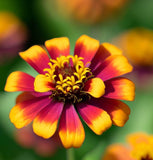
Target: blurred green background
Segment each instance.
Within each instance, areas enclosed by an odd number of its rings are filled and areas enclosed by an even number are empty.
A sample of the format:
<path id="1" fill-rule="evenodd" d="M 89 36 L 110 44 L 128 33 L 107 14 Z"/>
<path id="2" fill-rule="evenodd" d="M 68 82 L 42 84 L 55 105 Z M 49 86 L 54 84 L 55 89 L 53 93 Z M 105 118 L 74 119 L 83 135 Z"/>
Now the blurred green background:
<path id="1" fill-rule="evenodd" d="M 75 41 L 83 34 L 87 34 L 87 35 L 97 39 L 101 42 L 110 42 L 118 35 L 124 31 L 137 27 L 142 27 L 153 30 L 153 0 L 130 0 L 119 12 L 96 24 L 85 24 L 63 18 L 49 2 L 49 0 L 33 0 L 29 1 L 25 0 L 0 0 L 0 11 L 8 11 L 13 13 L 26 25 L 28 32 L 28 37 L 25 45 L 22 50 L 24 50 L 35 44 L 44 44 L 45 40 L 52 39 L 50 38 L 65 36 L 69 37 L 71 45 L 71 54 L 73 53 L 73 49 L 75 45 Z M 95 135 L 85 124 L 86 136 L 83 146 L 74 150 L 75 159 L 90 160 L 98 160 L 102 155 L 106 147 L 110 144 L 116 142 L 125 142 L 125 138 L 127 134 L 139 131 L 145 132 L 153 134 L 153 128 L 152 124 L 153 120 L 153 81 L 149 88 L 145 89 L 136 88 L 136 97 L 134 102 L 125 102 L 130 106 L 131 110 L 130 119 L 123 128 L 113 126 L 101 136 Z M 0 129 L 0 160 L 29 160 L 66 159 L 65 149 L 59 148 L 55 154 L 49 157 L 42 157 L 35 153 L 33 149 L 27 149 L 19 145 L 13 137 L 15 128 L 9 120 L 9 111 L 14 105 L 16 96 L 20 93 L 7 93 L 3 91 L 7 76 L 13 71 L 20 70 L 35 75 L 35 71 L 16 55 L 14 58 L 6 60 L 3 64 L 0 65 Z"/>

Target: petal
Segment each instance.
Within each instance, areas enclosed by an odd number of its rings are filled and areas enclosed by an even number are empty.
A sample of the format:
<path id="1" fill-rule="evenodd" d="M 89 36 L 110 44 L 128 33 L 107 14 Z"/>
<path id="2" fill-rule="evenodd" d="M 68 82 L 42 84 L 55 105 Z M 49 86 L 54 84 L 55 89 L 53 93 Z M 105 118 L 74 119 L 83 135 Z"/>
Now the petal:
<path id="1" fill-rule="evenodd" d="M 36 98 L 24 101 L 21 102 L 16 104 L 12 109 L 9 116 L 11 121 L 16 127 L 17 128 L 21 128 L 29 124 L 41 110 L 49 104 L 51 100 L 50 100 L 47 95 L 47 98 Z"/>
<path id="2" fill-rule="evenodd" d="M 104 97 L 116 99 L 125 100 L 133 101 L 135 96 L 135 86 L 133 82 L 126 78 L 123 78 L 119 77 L 121 78 L 116 78 L 106 81 L 105 82 L 106 90 L 105 88 L 105 93 Z"/>
<path id="3" fill-rule="evenodd" d="M 105 55 L 105 57 L 111 56 L 114 55 L 122 55 L 122 51 L 120 49 L 113 45 L 109 43 L 102 43 L 103 49 L 104 47 L 104 52 L 105 52 L 103 56 Z"/>
<path id="4" fill-rule="evenodd" d="M 35 45 L 31 47 L 27 50 L 23 52 L 20 52 L 19 54 L 21 57 L 23 59 L 28 63 L 39 73 L 44 73 L 43 71 L 44 69 L 49 67 L 48 64 L 50 60 L 47 53 L 41 46 Z"/>
<path id="5" fill-rule="evenodd" d="M 114 125 L 121 127 L 124 126 L 124 125 L 129 118 L 130 110 L 130 108 L 124 103 L 118 100 L 111 99 L 105 98 L 101 98 L 97 99 L 93 98 L 91 99 L 92 103 L 93 104 L 105 110 L 110 116 Z"/>
<path id="6" fill-rule="evenodd" d="M 111 127 L 112 123 L 112 122 L 109 115 L 105 111 L 100 108 L 97 107 L 93 105 L 82 103 L 80 103 L 76 105 L 78 110 L 78 111 L 83 119 L 86 123 L 93 131 L 94 132 L 99 135 L 100 135 L 106 130 Z"/>
<path id="7" fill-rule="evenodd" d="M 130 147 L 135 147 L 141 145 L 139 144 L 145 143 L 149 144 L 149 139 L 150 137 L 145 133 L 139 132 L 137 133 L 136 133 L 128 135 L 127 139 L 128 143 L 132 146 Z"/>
<path id="8" fill-rule="evenodd" d="M 56 59 L 58 57 L 62 55 L 63 56 L 68 56 L 70 52 L 70 46 L 69 39 L 66 37 L 62 37 L 60 38 L 54 38 L 46 41 L 45 44 L 46 47 L 52 59 Z"/>
<path id="9" fill-rule="evenodd" d="M 83 90 L 94 97 L 97 98 L 101 97 L 105 92 L 105 86 L 103 81 L 99 78 L 93 78 L 89 80 L 85 83 L 85 86 Z"/>
<path id="10" fill-rule="evenodd" d="M 103 158 L 102 156 L 102 160 L 133 160 L 135 159 L 131 158 L 130 150 L 129 150 L 125 147 L 124 146 L 119 144 L 114 144 L 116 145 L 110 145 L 105 152 Z"/>
<path id="11" fill-rule="evenodd" d="M 33 91 L 34 89 L 34 85 L 33 87 L 34 82 L 34 78 L 28 74 L 23 72 L 17 71 L 15 72 L 13 72 L 8 76 L 4 90 L 9 92 L 22 91 Z"/>
<path id="12" fill-rule="evenodd" d="M 105 81 L 112 78 L 119 76 L 120 76 L 127 73 L 132 71 L 133 68 L 129 63 L 126 57 L 122 56 L 111 56 L 107 58 L 93 73 L 95 76 L 100 78 L 104 81 Z"/>
<path id="13" fill-rule="evenodd" d="M 77 114 L 73 105 L 71 104 L 66 104 L 64 107 L 64 109 L 61 118 L 59 126 L 59 135 L 63 144 L 63 145 L 65 148 L 76 147 L 76 148 L 81 146 L 84 140 L 85 136 L 84 129 L 82 124 L 80 120 L 78 115 Z"/>
<path id="14" fill-rule="evenodd" d="M 23 92 L 17 96 L 16 100 L 16 104 L 19 103 L 32 99 L 37 98 L 31 93 L 33 92 Z"/>
<path id="15" fill-rule="evenodd" d="M 122 55 L 122 51 L 115 46 L 109 43 L 102 43 L 99 48 L 97 52 L 91 62 L 90 68 L 93 70 L 94 70 L 108 57 L 114 55 Z"/>
<path id="16" fill-rule="evenodd" d="M 57 128 L 57 124 L 60 117 L 61 113 L 63 109 L 64 103 L 60 102 L 56 102 L 52 101 L 50 104 L 41 111 L 40 112 L 34 120 L 33 125 L 33 129 L 35 133 L 39 136 L 43 137 L 44 138 L 50 138 L 55 132 Z"/>
<path id="17" fill-rule="evenodd" d="M 79 55 L 77 56 L 82 57 L 84 58 L 83 62 L 85 63 L 90 62 L 96 53 L 99 47 L 99 41 L 90 37 L 86 36 L 87 35 L 82 35 L 76 42 L 74 53 L 74 55 Z"/>
<path id="18" fill-rule="evenodd" d="M 42 98 L 48 96 L 52 95 L 51 94 L 50 92 L 41 93 L 35 92 L 22 92 L 22 93 L 18 95 L 16 99 L 16 103 L 18 103 L 32 99 L 37 98 L 37 97 Z"/>
<path id="19" fill-rule="evenodd" d="M 54 85 L 49 77 L 45 76 L 45 75 L 40 74 L 36 76 L 34 83 L 34 90 L 37 92 L 46 92 L 51 90 L 54 89 Z"/>
<path id="20" fill-rule="evenodd" d="M 51 91 L 45 92 L 34 92 L 36 91 L 32 92 L 32 95 L 36 97 L 49 96 L 53 93 Z"/>

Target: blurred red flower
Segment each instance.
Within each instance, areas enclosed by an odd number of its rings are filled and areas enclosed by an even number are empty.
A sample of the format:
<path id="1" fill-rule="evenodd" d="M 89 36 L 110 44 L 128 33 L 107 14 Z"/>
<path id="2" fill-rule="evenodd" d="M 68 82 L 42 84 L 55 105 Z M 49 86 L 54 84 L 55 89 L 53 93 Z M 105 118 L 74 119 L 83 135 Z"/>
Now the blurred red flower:
<path id="1" fill-rule="evenodd" d="M 58 136 L 58 134 L 56 134 L 52 137 L 49 139 L 45 139 L 33 133 L 32 128 L 31 126 L 28 126 L 17 130 L 16 129 L 14 133 L 15 139 L 17 142 L 18 143 L 23 147 L 31 149 L 34 149 L 36 153 L 42 156 L 50 156 L 54 154 L 58 149 L 59 148 L 61 147 L 61 143 L 60 140 Z"/>
<path id="2" fill-rule="evenodd" d="M 27 30 L 25 26 L 13 13 L 7 12 L 0 12 L 0 63 L 1 63 L 6 60 L 8 60 L 13 57 L 17 56 L 17 52 L 19 52 L 23 47 L 27 39 Z"/>

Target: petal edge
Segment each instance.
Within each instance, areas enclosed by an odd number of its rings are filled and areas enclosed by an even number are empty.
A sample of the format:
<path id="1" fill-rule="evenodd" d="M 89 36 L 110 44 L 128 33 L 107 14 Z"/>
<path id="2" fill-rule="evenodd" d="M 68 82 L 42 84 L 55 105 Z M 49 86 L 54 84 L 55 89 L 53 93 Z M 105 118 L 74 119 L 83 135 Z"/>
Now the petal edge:
<path id="1" fill-rule="evenodd" d="M 64 104 L 60 102 L 58 104 L 58 102 L 56 103 L 52 101 L 50 104 L 41 111 L 40 112 L 34 120 L 33 123 L 33 130 L 37 135 L 42 137 L 46 139 L 50 138 L 55 132 L 56 131 L 59 118 L 63 109 Z"/>
<path id="2" fill-rule="evenodd" d="M 76 42 L 74 53 L 74 55 L 79 55 L 77 56 L 82 57 L 84 58 L 83 62 L 86 64 L 88 62 L 90 62 L 96 53 L 99 47 L 99 41 L 90 37 L 86 35 L 82 35 Z"/>
<path id="3" fill-rule="evenodd" d="M 105 81 L 112 78 L 120 76 L 127 73 L 131 72 L 133 68 L 129 62 L 128 62 L 127 58 L 121 55 L 116 55 L 118 56 L 111 56 L 107 58 L 106 59 L 93 73 L 95 76 L 100 78 L 104 81 Z"/>
<path id="4" fill-rule="evenodd" d="M 44 76 L 46 75 L 40 74 L 36 76 L 34 83 L 34 90 L 37 92 L 46 92 L 51 90 L 54 89 L 54 85 L 49 77 Z"/>
<path id="5" fill-rule="evenodd" d="M 105 85 L 103 81 L 99 78 L 93 78 L 89 80 L 85 83 L 85 86 L 83 90 L 92 96 L 96 98 L 98 98 L 102 96 L 103 94 L 104 96 L 105 90 Z"/>
<path id="6" fill-rule="evenodd" d="M 112 121 L 110 117 L 107 112 L 106 112 L 98 107 L 97 107 L 93 105 L 82 103 L 78 104 L 77 107 L 78 111 L 83 119 L 86 123 L 92 130 L 94 132 L 98 135 L 100 135 L 109 128 L 111 127 L 112 123 Z"/>
<path id="7" fill-rule="evenodd" d="M 55 59 L 60 56 L 68 56 L 70 52 L 70 43 L 68 38 L 66 37 L 63 37 L 59 38 L 54 38 L 46 41 L 45 44 L 46 47 L 51 57 L 51 58 Z"/>
<path id="8" fill-rule="evenodd" d="M 31 47 L 30 48 L 23 52 L 21 52 L 19 53 L 20 57 L 33 67 L 37 72 L 41 74 L 45 72 L 43 70 L 46 68 L 48 68 L 48 64 L 50 60 L 48 55 L 46 51 L 40 46 L 39 45 L 35 45 Z"/>
<path id="9" fill-rule="evenodd" d="M 105 82 L 106 88 L 105 92 L 106 90 L 104 97 L 108 98 L 117 99 L 124 100 L 133 101 L 135 96 L 135 86 L 133 82 L 126 78 L 118 77 L 120 78 L 116 78 L 106 81 Z"/>
<path id="10" fill-rule="evenodd" d="M 73 105 L 68 104 L 64 106 L 66 108 L 63 111 L 60 121 L 59 128 L 59 135 L 64 147 L 67 148 L 73 147 L 77 148 L 81 146 L 84 140 L 85 136 L 85 134 L 83 126 L 80 120 L 78 115 L 77 114 Z"/>
<path id="11" fill-rule="evenodd" d="M 8 76 L 4 90 L 9 92 L 22 91 L 33 91 L 34 89 L 33 82 L 34 84 L 34 78 L 30 75 L 26 73 L 18 71 L 14 72 L 13 72 Z"/>

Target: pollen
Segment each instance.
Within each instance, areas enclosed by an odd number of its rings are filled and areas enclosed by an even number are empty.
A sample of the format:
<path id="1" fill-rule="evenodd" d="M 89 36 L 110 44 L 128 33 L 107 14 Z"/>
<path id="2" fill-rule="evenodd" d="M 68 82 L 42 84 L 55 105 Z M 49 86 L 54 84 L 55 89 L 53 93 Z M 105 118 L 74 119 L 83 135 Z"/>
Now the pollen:
<path id="1" fill-rule="evenodd" d="M 49 66 L 51 68 L 46 68 L 43 70 L 47 73 L 45 74 L 48 78 L 52 79 L 51 80 L 55 85 L 55 90 L 52 90 L 51 98 L 52 97 L 56 99 L 56 100 L 65 101 L 67 100 L 75 102 L 78 101 L 78 102 L 82 100 L 82 96 L 84 97 L 85 94 L 82 90 L 84 86 L 85 82 L 87 82 L 91 77 L 92 79 L 93 75 L 89 68 L 84 65 L 82 57 L 78 57 L 77 55 L 73 56 L 69 55 L 70 56 L 63 56 L 59 57 L 56 59 L 50 59 Z"/>

